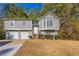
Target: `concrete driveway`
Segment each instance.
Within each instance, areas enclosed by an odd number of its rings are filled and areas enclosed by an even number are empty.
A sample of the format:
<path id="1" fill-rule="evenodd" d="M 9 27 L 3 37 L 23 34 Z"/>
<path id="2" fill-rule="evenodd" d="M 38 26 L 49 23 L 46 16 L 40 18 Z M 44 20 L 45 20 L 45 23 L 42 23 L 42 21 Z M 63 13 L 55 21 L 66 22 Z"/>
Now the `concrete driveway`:
<path id="1" fill-rule="evenodd" d="M 15 54 L 19 49 L 25 41 L 26 40 L 0 40 L 0 56 L 11 56 Z"/>

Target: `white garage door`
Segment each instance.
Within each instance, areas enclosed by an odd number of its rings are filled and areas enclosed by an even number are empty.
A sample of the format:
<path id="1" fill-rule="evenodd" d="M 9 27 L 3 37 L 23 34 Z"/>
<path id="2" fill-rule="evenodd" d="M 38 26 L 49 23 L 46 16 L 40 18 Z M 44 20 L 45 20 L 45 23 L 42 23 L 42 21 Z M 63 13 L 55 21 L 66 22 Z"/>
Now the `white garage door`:
<path id="1" fill-rule="evenodd" d="M 19 32 L 7 32 L 6 36 L 7 34 L 7 39 L 19 39 L 19 34 L 18 36 Z"/>
<path id="2" fill-rule="evenodd" d="M 28 32 L 21 32 L 21 39 L 29 39 L 29 37 L 30 33 Z"/>

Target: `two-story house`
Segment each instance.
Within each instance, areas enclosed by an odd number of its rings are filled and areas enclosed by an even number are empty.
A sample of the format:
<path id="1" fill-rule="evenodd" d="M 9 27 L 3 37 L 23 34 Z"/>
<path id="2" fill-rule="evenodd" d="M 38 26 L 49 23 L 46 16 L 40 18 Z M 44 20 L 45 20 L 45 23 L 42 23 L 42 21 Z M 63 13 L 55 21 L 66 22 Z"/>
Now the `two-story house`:
<path id="1" fill-rule="evenodd" d="M 6 38 L 7 39 L 29 39 L 29 36 L 32 35 L 33 35 L 33 28 L 32 30 L 34 23 L 33 25 L 32 19 L 20 18 L 4 18 L 4 27 Z M 59 27 L 59 18 L 50 12 L 47 13 L 36 20 L 39 20 L 38 24 L 39 26 L 39 32 L 42 34 L 57 35 L 58 35 Z"/>

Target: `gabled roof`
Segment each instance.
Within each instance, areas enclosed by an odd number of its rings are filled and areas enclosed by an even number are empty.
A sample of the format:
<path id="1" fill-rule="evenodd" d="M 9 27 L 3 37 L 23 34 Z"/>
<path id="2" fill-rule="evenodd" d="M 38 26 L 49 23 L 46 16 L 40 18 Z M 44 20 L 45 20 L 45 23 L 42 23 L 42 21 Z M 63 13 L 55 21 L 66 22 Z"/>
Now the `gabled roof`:
<path id="1" fill-rule="evenodd" d="M 60 18 L 56 16 L 50 11 L 49 12 L 37 19 L 40 21 L 40 19 L 41 19 L 48 15 L 49 14 L 60 20 Z"/>

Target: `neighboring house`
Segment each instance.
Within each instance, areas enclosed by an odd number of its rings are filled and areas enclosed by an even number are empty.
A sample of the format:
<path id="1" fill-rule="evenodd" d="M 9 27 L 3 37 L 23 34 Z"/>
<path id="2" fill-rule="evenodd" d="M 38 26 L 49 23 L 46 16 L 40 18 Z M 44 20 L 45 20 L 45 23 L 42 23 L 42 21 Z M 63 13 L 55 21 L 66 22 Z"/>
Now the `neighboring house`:
<path id="1" fill-rule="evenodd" d="M 4 18 L 4 28 L 6 36 L 6 39 L 29 39 L 29 36 L 33 35 L 33 29 L 32 29 L 34 24 L 32 23 L 32 19 L 18 18 Z M 40 21 L 38 23 L 39 27 L 39 31 L 41 34 L 45 34 L 54 35 L 52 36 L 58 35 L 59 27 L 59 18 L 50 12 L 47 13 L 41 17 L 37 19 Z"/>

